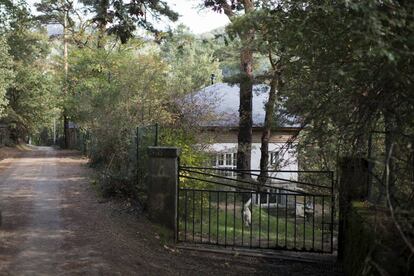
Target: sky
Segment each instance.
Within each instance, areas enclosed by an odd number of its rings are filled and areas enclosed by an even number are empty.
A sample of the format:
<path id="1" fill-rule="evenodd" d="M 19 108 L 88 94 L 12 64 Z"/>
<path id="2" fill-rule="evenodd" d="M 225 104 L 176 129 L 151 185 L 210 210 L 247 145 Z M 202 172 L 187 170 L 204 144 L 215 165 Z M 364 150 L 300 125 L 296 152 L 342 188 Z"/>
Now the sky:
<path id="1" fill-rule="evenodd" d="M 200 10 L 198 4 L 202 3 L 202 0 L 165 0 L 170 6 L 174 11 L 178 12 L 181 16 L 177 22 L 172 25 L 184 24 L 189 27 L 192 32 L 198 34 L 204 33 L 220 27 L 222 27 L 229 23 L 228 18 L 223 14 L 217 13 L 207 9 Z M 31 6 L 35 3 L 40 2 L 40 0 L 26 0 Z M 32 8 L 33 12 L 36 9 Z"/>
<path id="2" fill-rule="evenodd" d="M 224 26 L 229 23 L 228 17 L 223 14 L 217 13 L 207 9 L 199 10 L 198 4 L 203 2 L 200 0 L 168 0 L 166 1 L 173 10 L 177 11 L 178 13 L 182 15 L 179 20 L 179 22 L 189 27 L 193 32 L 198 34 L 207 32 L 220 27 Z"/>

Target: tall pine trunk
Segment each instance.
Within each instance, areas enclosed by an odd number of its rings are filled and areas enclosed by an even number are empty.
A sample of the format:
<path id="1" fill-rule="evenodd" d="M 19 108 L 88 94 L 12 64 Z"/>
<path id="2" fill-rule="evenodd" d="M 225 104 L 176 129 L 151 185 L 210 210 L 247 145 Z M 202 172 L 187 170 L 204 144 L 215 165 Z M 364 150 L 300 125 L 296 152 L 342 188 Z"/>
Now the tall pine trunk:
<path id="1" fill-rule="evenodd" d="M 253 83 L 254 79 L 253 72 L 253 54 L 252 43 L 255 37 L 255 29 L 252 28 L 244 31 L 240 31 L 239 34 L 242 44 L 242 48 L 240 54 L 240 70 L 241 74 L 240 85 L 239 121 L 238 145 L 237 158 L 237 170 L 251 170 L 251 156 L 252 134 L 253 120 L 252 116 L 253 100 Z M 252 0 L 243 0 L 244 9 L 246 14 L 253 12 L 255 8 Z M 240 176 L 243 178 L 250 178 L 249 174 L 242 173 Z"/>
<path id="2" fill-rule="evenodd" d="M 244 30 L 239 30 L 238 35 L 242 44 L 242 48 L 240 52 L 240 87 L 239 110 L 239 127 L 238 138 L 237 161 L 237 170 L 251 170 L 251 155 L 252 133 L 253 122 L 252 117 L 253 80 L 253 54 L 252 43 L 255 37 L 255 28 Z M 228 1 L 220 1 L 220 4 L 224 12 L 232 22 L 237 15 L 233 12 L 234 8 Z M 240 0 L 240 4 L 243 4 L 245 15 L 253 12 L 255 8 L 254 4 L 254 0 Z M 240 173 L 238 177 L 245 178 L 250 178 L 250 174 L 246 173 Z"/>
<path id="3" fill-rule="evenodd" d="M 390 190 L 389 192 L 392 194 L 394 189 L 395 177 L 395 163 L 394 158 L 395 154 L 392 151 L 391 157 L 388 164 L 385 164 L 385 160 L 386 160 L 388 155 L 391 151 L 392 145 L 396 143 L 396 124 L 394 116 L 391 112 L 385 111 L 384 117 L 385 129 L 385 147 L 384 166 L 387 165 L 389 166 L 389 175 L 388 179 L 389 183 L 388 183 Z M 385 172 L 386 172 L 385 168 L 384 168 L 383 179 L 383 184 L 381 188 L 380 197 L 382 201 L 385 194 L 385 185 L 386 177 Z M 394 149 L 395 152 L 395 146 Z"/>
<path id="4" fill-rule="evenodd" d="M 70 139 L 69 124 L 69 120 L 68 118 L 66 109 L 64 109 L 63 117 L 64 133 L 64 146 L 66 149 L 70 147 Z"/>
<path id="5" fill-rule="evenodd" d="M 97 17 L 96 22 L 97 20 L 98 27 L 97 46 L 98 50 L 99 48 L 103 48 L 104 44 L 104 40 L 108 21 L 108 11 L 109 5 L 110 5 L 108 0 L 101 0 L 97 5 L 96 9 Z"/>
<path id="6" fill-rule="evenodd" d="M 249 37 L 249 35 L 242 40 L 247 41 L 242 50 L 240 59 L 241 63 L 240 67 L 241 71 L 240 89 L 239 108 L 239 125 L 238 140 L 237 163 L 237 170 L 251 170 L 251 155 L 252 133 L 253 120 L 252 117 L 253 83 L 253 71 L 252 67 L 253 59 L 253 51 L 247 46 Z M 241 176 L 246 179 L 250 175 L 242 173 Z"/>
<path id="7" fill-rule="evenodd" d="M 64 51 L 63 55 L 64 65 L 64 92 L 65 96 L 67 96 L 68 90 L 68 42 L 67 38 L 68 18 L 68 11 L 65 10 L 64 15 L 63 29 Z M 64 139 L 64 146 L 65 148 L 69 148 L 71 143 L 70 139 L 69 126 L 69 120 L 67 116 L 67 113 L 66 106 L 63 111 L 63 115 Z"/>
<path id="8" fill-rule="evenodd" d="M 277 96 L 277 91 L 279 90 L 280 78 L 280 72 L 275 70 L 271 80 L 269 95 L 268 100 L 265 107 L 265 119 L 263 127 L 262 135 L 261 140 L 261 150 L 260 169 L 259 182 L 265 185 L 268 177 L 269 159 L 269 143 L 273 121 Z"/>

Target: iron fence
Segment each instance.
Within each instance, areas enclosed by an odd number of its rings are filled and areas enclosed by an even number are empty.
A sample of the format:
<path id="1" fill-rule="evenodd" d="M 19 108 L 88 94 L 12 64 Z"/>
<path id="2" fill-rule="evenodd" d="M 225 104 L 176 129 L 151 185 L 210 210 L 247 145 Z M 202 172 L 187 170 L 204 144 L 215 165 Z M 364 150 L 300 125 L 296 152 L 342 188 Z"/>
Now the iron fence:
<path id="1" fill-rule="evenodd" d="M 336 233 L 334 225 L 335 216 L 333 184 L 333 172 L 275 171 L 268 171 L 268 181 L 264 184 L 257 181 L 259 171 L 241 171 L 230 169 L 225 169 L 179 166 L 179 181 L 177 205 L 177 231 L 176 235 L 178 242 L 205 244 L 228 247 L 240 247 L 274 249 L 327 253 L 332 253 L 334 249 L 334 237 Z M 312 183 L 301 180 L 301 174 L 318 174 L 322 183 Z M 241 173 L 250 177 L 242 179 L 238 177 Z"/>

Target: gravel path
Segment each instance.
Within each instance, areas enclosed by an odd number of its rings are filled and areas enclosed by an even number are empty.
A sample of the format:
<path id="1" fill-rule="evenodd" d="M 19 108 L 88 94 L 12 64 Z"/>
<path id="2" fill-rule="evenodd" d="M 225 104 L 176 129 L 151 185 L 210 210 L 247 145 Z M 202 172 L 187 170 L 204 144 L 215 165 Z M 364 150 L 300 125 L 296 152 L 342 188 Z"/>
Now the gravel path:
<path id="1" fill-rule="evenodd" d="M 93 171 L 87 167 L 85 159 L 71 151 L 64 151 L 46 147 L 39 147 L 16 158 L 6 159 L 0 162 L 0 209 L 3 215 L 3 223 L 0 229 L 0 275 L 177 275 L 230 274 L 244 275 L 248 274 L 299 275 L 342 275 L 333 264 L 304 263 L 279 259 L 268 259 L 178 250 L 172 245 L 166 244 L 161 229 L 149 223 L 145 216 L 137 212 L 125 202 L 117 201 L 101 203 L 91 185 Z"/>

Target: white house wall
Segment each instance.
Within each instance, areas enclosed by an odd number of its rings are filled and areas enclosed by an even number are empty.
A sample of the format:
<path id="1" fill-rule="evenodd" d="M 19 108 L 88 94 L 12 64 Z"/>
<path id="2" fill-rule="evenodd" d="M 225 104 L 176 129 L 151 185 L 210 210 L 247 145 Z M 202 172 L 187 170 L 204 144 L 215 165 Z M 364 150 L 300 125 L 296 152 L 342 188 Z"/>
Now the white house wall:
<path id="1" fill-rule="evenodd" d="M 278 157 L 283 159 L 284 166 L 277 169 L 279 170 L 298 171 L 298 163 L 296 154 L 293 151 L 283 150 L 286 145 L 285 143 L 269 143 L 269 152 L 281 151 L 283 155 Z M 212 152 L 230 153 L 237 152 L 237 143 L 215 143 L 211 144 L 209 150 Z M 252 143 L 251 162 L 251 170 L 260 170 L 260 162 L 261 154 L 260 150 L 261 144 L 259 143 Z M 278 172 L 277 174 L 272 176 L 284 179 L 293 180 L 298 180 L 297 172 Z"/>

